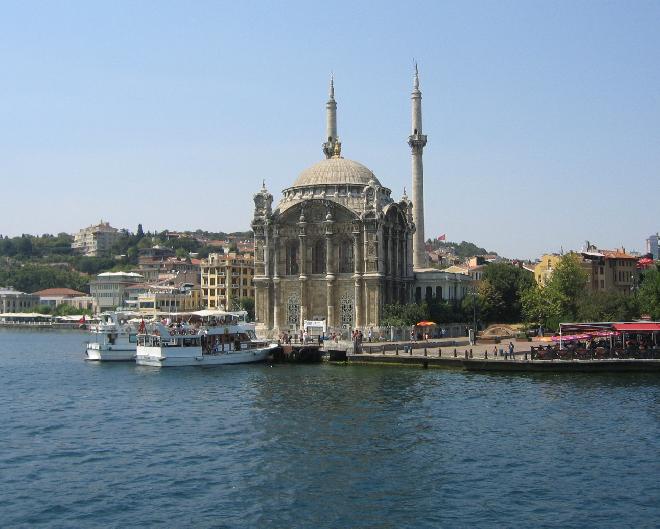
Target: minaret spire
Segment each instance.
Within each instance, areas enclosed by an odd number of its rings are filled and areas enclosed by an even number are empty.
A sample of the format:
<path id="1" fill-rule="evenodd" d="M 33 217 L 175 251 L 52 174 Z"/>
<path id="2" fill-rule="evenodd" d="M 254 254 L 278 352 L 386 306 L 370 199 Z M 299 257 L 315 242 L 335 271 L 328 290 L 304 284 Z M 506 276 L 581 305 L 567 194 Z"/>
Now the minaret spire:
<path id="1" fill-rule="evenodd" d="M 419 269 L 426 267 L 426 256 L 424 230 L 424 208 L 423 185 L 423 150 L 427 142 L 427 136 L 422 133 L 422 111 L 421 102 L 422 96 L 419 86 L 419 75 L 416 61 L 413 85 L 413 90 L 411 94 L 412 108 L 411 133 L 408 139 L 408 143 L 411 148 L 412 160 L 412 191 L 413 219 L 416 229 L 413 238 L 413 269 Z"/>
<path id="2" fill-rule="evenodd" d="M 334 74 L 331 73 L 329 91 L 329 98 L 326 104 L 326 141 L 322 144 L 324 154 L 326 158 L 331 158 L 335 152 L 335 145 L 337 142 L 337 124 L 336 113 L 337 105 L 334 96 Z"/>

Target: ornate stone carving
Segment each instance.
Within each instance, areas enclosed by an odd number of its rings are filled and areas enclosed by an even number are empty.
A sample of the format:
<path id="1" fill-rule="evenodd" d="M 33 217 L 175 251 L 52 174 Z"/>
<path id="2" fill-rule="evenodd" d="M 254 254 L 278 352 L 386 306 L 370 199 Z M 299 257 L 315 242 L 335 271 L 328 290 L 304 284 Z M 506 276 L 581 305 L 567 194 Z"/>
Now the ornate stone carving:
<path id="1" fill-rule="evenodd" d="M 350 294 L 345 292 L 342 295 L 340 299 L 340 324 L 352 326 L 353 322 L 353 300 Z"/>
<path id="2" fill-rule="evenodd" d="M 298 327 L 300 320 L 300 296 L 296 293 L 292 293 L 294 294 L 290 294 L 287 300 L 287 324 L 293 326 Z"/>

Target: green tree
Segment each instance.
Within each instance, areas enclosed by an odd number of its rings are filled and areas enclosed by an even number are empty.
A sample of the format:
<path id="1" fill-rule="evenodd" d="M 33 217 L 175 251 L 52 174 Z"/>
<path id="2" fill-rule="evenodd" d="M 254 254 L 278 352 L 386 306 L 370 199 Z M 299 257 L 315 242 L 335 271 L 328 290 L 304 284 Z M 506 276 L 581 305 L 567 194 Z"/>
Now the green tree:
<path id="1" fill-rule="evenodd" d="M 18 238 L 18 243 L 16 247 L 18 255 L 22 257 L 28 258 L 32 256 L 33 250 L 32 240 L 29 235 L 24 235 Z"/>
<path id="2" fill-rule="evenodd" d="M 48 288 L 56 288 L 58 287 L 69 288 L 81 291 L 88 291 L 89 278 L 79 273 L 49 266 L 32 264 L 26 264 L 23 266 L 0 269 L 0 285 L 11 285 L 20 291 L 29 292 L 33 292 Z"/>
<path id="3" fill-rule="evenodd" d="M 648 314 L 654 320 L 660 320 L 660 272 L 657 268 L 644 271 L 640 278 L 640 285 L 637 293 L 637 297 L 639 304 L 639 308 L 642 314 Z"/>
<path id="4" fill-rule="evenodd" d="M 597 291 L 595 292 L 587 292 L 578 302 L 578 320 L 594 322 L 597 321 L 629 321 L 635 318 L 639 315 L 639 307 L 635 296 L 619 292 L 609 292 Z"/>
<path id="5" fill-rule="evenodd" d="M 381 319 L 381 326 L 403 327 L 413 325 L 420 321 L 429 320 L 429 315 L 427 303 L 419 304 L 392 304 L 384 305 L 383 310 L 383 315 Z"/>
<path id="6" fill-rule="evenodd" d="M 547 328 L 557 329 L 561 322 L 572 322 L 579 321 L 579 308 L 581 301 L 586 296 L 587 280 L 588 276 L 581 263 L 581 258 L 575 254 L 567 254 L 561 258 L 548 282 L 543 286 L 535 286 L 525 291 L 522 295 L 522 304 L 524 317 L 527 322 L 537 324 L 542 324 Z"/>
<path id="7" fill-rule="evenodd" d="M 482 320 L 489 322 L 504 322 L 509 323 L 522 321 L 522 293 L 532 287 L 534 282 L 532 274 L 525 270 L 515 265 L 507 263 L 491 263 L 485 268 L 478 294 Z"/>
<path id="8" fill-rule="evenodd" d="M 239 301 L 239 306 L 241 310 L 247 311 L 248 321 L 254 321 L 255 312 L 254 311 L 255 306 L 255 302 L 254 298 L 248 297 L 241 297 Z"/>
<path id="9" fill-rule="evenodd" d="M 145 235 L 144 234 L 143 228 L 141 223 L 138 225 L 136 233 L 136 237 L 141 238 Z"/>

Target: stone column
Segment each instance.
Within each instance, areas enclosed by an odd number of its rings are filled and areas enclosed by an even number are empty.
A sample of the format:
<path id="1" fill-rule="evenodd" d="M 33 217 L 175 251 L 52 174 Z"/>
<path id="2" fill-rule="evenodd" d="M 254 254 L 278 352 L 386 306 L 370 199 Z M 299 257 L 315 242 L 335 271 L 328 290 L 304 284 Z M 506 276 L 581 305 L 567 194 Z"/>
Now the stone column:
<path id="1" fill-rule="evenodd" d="M 360 232 L 359 226 L 353 226 L 353 234 L 354 238 L 353 243 L 354 247 L 353 251 L 354 269 L 354 313 L 355 315 L 354 326 L 359 327 L 363 325 L 363 310 L 362 287 L 362 279 L 361 275 L 364 268 L 362 264 L 361 239 L 362 235 Z"/>
<path id="2" fill-rule="evenodd" d="M 426 267 L 426 256 L 424 234 L 424 207 L 423 184 L 423 150 L 427 142 L 427 136 L 422 133 L 422 114 L 421 103 L 422 95 L 419 89 L 419 79 L 416 66 L 413 89 L 411 96 L 412 104 L 412 121 L 411 134 L 408 139 L 408 143 L 411 149 L 412 161 L 412 188 L 413 218 L 416 228 L 413 241 L 413 265 L 415 269 Z"/>
<path id="3" fill-rule="evenodd" d="M 302 211 L 298 225 L 299 229 L 299 254 L 300 252 L 299 267 L 300 295 L 300 312 L 299 329 L 303 329 L 304 322 L 307 318 L 308 307 L 307 306 L 307 279 L 306 239 L 306 223 Z"/>
<path id="4" fill-rule="evenodd" d="M 273 245 L 273 317 L 273 326 L 276 330 L 280 328 L 280 293 L 279 262 L 279 239 L 277 225 L 273 229 L 273 235 L 272 239 Z"/>
<path id="5" fill-rule="evenodd" d="M 334 292 L 335 277 L 334 262 L 334 252 L 333 241 L 334 223 L 330 212 L 326 217 L 325 233 L 326 243 L 326 294 L 327 316 L 327 327 L 332 328 L 336 326 Z"/>

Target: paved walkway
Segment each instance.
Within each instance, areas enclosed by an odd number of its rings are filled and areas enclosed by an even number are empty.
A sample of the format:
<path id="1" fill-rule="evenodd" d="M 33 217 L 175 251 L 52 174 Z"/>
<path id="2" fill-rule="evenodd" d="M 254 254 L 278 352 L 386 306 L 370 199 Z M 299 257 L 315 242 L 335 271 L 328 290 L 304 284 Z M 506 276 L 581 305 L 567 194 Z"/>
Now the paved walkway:
<path id="1" fill-rule="evenodd" d="M 505 353 L 508 349 L 509 339 L 498 344 L 479 344 L 471 346 L 465 338 L 445 339 L 431 340 L 427 342 L 393 342 L 363 343 L 363 353 L 370 353 L 375 355 L 396 356 L 396 350 L 388 350 L 384 352 L 380 349 L 383 345 L 387 349 L 391 349 L 398 345 L 398 352 L 399 356 L 423 357 L 425 346 L 428 357 L 438 357 L 438 348 L 442 349 L 442 358 L 453 358 L 454 348 L 457 353 L 457 358 L 465 359 L 465 351 L 472 352 L 472 358 L 484 358 L 487 350 L 489 359 L 498 360 L 504 360 L 504 356 L 500 354 L 500 349 Z M 539 345 L 532 342 L 512 339 L 516 358 L 524 357 L 524 353 L 529 353 L 532 345 Z M 412 355 L 404 351 L 404 347 L 413 346 Z M 497 356 L 493 355 L 495 346 L 497 350 Z"/>

